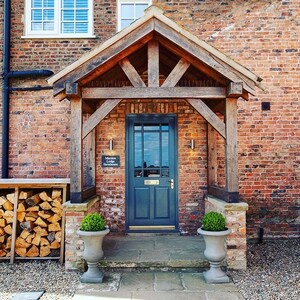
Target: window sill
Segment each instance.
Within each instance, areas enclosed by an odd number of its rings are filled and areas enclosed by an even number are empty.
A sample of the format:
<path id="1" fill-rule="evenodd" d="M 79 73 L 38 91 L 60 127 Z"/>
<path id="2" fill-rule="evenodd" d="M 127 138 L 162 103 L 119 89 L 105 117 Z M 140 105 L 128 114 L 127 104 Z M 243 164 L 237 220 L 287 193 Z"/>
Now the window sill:
<path id="1" fill-rule="evenodd" d="M 94 35 L 79 36 L 73 35 L 63 35 L 65 36 L 59 35 L 24 35 L 26 36 L 21 36 L 22 39 L 93 39 L 97 37 Z"/>

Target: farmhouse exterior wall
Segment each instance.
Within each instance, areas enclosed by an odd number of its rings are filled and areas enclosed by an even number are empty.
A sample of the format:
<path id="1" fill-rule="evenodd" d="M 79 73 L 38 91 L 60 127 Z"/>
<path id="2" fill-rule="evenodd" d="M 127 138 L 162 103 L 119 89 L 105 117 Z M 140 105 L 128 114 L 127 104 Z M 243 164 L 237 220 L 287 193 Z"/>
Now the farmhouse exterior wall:
<path id="1" fill-rule="evenodd" d="M 232 0 L 174 1 L 155 0 L 151 2 L 163 10 L 166 16 L 195 35 L 229 56 L 263 78 L 265 91 L 257 90 L 257 94 L 246 101 L 238 99 L 238 138 L 240 197 L 249 207 L 247 213 L 247 236 L 256 238 L 259 228 L 264 228 L 265 236 L 274 237 L 283 236 L 298 237 L 300 233 L 300 58 L 300 4 L 299 0 L 269 1 Z M 195 234 L 204 210 L 204 200 L 206 192 L 206 168 L 207 154 L 205 121 L 187 102 L 180 100 L 164 101 L 124 100 L 97 126 L 96 147 L 96 186 L 100 201 L 100 212 L 104 214 L 113 230 L 124 230 L 125 218 L 125 115 L 132 113 L 173 113 L 178 115 L 179 207 L 179 221 L 181 234 Z M 62 178 L 70 176 L 70 104 L 66 99 L 60 102 L 52 96 L 52 90 L 37 91 L 12 91 L 10 97 L 9 176 L 17 178 Z M 21 38 L 24 34 L 24 1 L 12 0 L 11 70 L 50 69 L 57 73 L 115 34 L 117 25 L 117 2 L 104 0 L 94 1 L 94 39 L 37 39 Z M 107 149 L 112 131 L 115 139 L 115 149 L 121 157 L 121 168 L 110 170 L 101 169 L 100 157 Z M 46 78 L 24 78 L 9 81 L 12 87 L 46 86 Z M 188 143 L 192 137 L 196 140 L 196 150 L 189 153 Z M 67 212 L 67 218 L 81 218 L 83 213 Z M 265 103 L 270 103 L 270 110 L 262 110 Z M 3 36 L 3 22 L 0 22 L 0 35 Z M 0 18 L 3 19 L 3 6 L 0 6 Z M 0 38 L 0 51 L 4 47 Z M 241 226 L 244 235 L 244 219 Z M 220 168 L 224 167 L 220 161 Z"/>

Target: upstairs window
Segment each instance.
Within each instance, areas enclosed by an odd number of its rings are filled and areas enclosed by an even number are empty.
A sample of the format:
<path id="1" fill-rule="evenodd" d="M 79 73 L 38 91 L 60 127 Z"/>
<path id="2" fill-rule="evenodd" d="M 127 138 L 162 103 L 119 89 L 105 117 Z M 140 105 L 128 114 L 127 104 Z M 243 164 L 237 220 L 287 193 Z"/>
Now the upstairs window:
<path id="1" fill-rule="evenodd" d="M 151 1 L 149 0 L 119 0 L 118 3 L 118 29 L 119 31 L 128 26 L 136 20 L 144 15 L 144 11 L 147 7 L 151 5 Z"/>
<path id="2" fill-rule="evenodd" d="M 72 37 L 76 38 L 85 37 L 91 37 L 93 26 L 92 22 L 93 18 L 93 0 L 26 0 L 26 37 Z"/>

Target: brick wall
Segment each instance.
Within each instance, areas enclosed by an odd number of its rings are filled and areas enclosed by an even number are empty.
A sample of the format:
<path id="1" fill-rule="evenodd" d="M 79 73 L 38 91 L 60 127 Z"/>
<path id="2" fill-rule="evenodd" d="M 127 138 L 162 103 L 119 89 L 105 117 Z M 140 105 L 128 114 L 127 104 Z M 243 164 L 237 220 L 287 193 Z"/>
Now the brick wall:
<path id="1" fill-rule="evenodd" d="M 192 33 L 233 58 L 263 78 L 266 91 L 260 91 L 247 102 L 239 100 L 239 164 L 241 199 L 249 204 L 247 227 L 249 236 L 255 236 L 259 227 L 263 228 L 267 236 L 299 236 L 300 212 L 300 166 L 299 139 L 300 135 L 299 116 L 300 77 L 299 72 L 299 25 L 300 2 L 296 0 L 273 1 L 257 0 L 232 0 L 174 1 L 152 0 L 165 11 L 166 15 Z M 51 97 L 51 90 L 41 92 L 13 92 L 11 96 L 10 124 L 10 177 L 69 177 L 69 105 L 67 101 L 59 102 Z M 21 39 L 24 27 L 22 22 L 23 18 L 24 0 L 12 0 L 12 39 L 11 66 L 12 70 L 38 69 L 51 69 L 56 73 L 114 34 L 116 30 L 116 1 L 95 1 L 95 39 Z M 180 224 L 185 223 L 184 232 L 195 227 L 199 208 L 195 203 L 196 198 L 201 199 L 205 183 L 204 168 L 205 162 L 201 155 L 195 154 L 195 160 L 185 169 L 185 157 L 179 157 L 180 175 L 187 171 L 192 173 L 192 164 L 197 161 L 199 175 L 189 174 L 195 177 L 200 190 L 189 193 L 183 177 L 180 178 L 181 201 L 180 215 L 185 217 L 185 211 L 189 211 L 185 221 L 181 217 Z M 124 207 L 120 204 L 123 200 L 124 186 L 121 180 L 124 176 L 124 169 L 120 168 L 114 187 L 120 198 L 115 200 L 101 184 L 96 187 L 102 196 L 103 210 L 107 209 L 110 201 L 115 201 L 112 206 L 117 209 L 109 214 L 111 218 L 115 215 L 121 216 L 114 226 L 124 223 Z M 14 86 L 29 86 L 37 84 L 46 85 L 45 80 L 26 79 L 12 82 Z M 111 116 L 119 119 L 115 126 L 124 131 L 124 116 Z M 197 115 L 186 114 L 187 122 L 191 116 L 193 122 L 203 123 Z M 262 111 L 261 107 L 263 102 L 270 102 L 270 110 Z M 98 172 L 97 180 L 106 179 L 111 174 L 102 174 Z M 189 137 L 180 136 L 184 148 Z M 107 144 L 107 139 L 97 138 L 98 147 L 101 142 Z M 185 126 L 184 119 L 179 117 L 179 127 Z M 116 147 L 122 147 L 122 143 L 117 140 Z M 196 143 L 202 142 L 202 133 Z M 4 14 L 0 6 L 0 17 Z M 2 23 L 0 22 L 1 36 L 2 38 Z M 200 131 L 205 127 L 201 126 L 196 130 Z M 103 126 L 110 122 L 106 119 Z M 122 105 L 118 109 L 125 111 Z M 193 135 L 196 128 L 191 129 Z"/>

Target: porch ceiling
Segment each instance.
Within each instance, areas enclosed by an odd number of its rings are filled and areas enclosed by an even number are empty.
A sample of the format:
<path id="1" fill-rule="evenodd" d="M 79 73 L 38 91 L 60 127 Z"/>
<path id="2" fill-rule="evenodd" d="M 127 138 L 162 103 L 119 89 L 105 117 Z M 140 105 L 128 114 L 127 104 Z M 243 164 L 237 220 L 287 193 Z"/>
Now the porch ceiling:
<path id="1" fill-rule="evenodd" d="M 219 51 L 187 32 L 165 16 L 157 7 L 153 6 L 146 10 L 146 14 L 127 28 L 120 32 L 87 55 L 83 57 L 60 72 L 48 79 L 48 83 L 54 87 L 54 95 L 61 99 L 66 97 L 66 84 L 75 83 L 82 87 L 115 87 L 134 86 L 123 70 L 122 64 L 129 62 L 129 67 L 139 75 L 132 76 L 139 80 L 139 85 L 148 87 L 149 49 L 149 41 L 155 41 L 158 45 L 159 86 L 163 87 L 165 81 L 175 68 L 183 70 L 182 74 L 176 83 L 176 87 L 227 87 L 230 82 L 242 83 L 243 89 L 243 94 L 254 94 L 256 86 L 261 87 L 260 78 Z"/>

